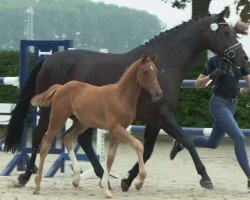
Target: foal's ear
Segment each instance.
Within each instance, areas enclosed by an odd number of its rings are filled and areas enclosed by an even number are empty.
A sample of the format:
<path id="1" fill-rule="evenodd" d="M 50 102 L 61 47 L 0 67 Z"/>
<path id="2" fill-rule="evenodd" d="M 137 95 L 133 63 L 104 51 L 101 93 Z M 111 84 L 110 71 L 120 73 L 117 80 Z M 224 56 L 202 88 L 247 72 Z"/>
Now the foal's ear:
<path id="1" fill-rule="evenodd" d="M 154 63 L 155 63 L 158 57 L 158 55 L 152 55 L 151 57 L 150 55 L 150 60 Z"/>
<path id="2" fill-rule="evenodd" d="M 222 12 L 218 14 L 219 18 L 222 19 L 226 17 L 228 17 L 229 13 L 229 8 L 227 5 L 227 8 L 226 6 Z"/>
<path id="3" fill-rule="evenodd" d="M 147 52 L 143 54 L 141 58 L 141 62 L 143 63 L 144 62 L 148 59 L 148 53 Z"/>

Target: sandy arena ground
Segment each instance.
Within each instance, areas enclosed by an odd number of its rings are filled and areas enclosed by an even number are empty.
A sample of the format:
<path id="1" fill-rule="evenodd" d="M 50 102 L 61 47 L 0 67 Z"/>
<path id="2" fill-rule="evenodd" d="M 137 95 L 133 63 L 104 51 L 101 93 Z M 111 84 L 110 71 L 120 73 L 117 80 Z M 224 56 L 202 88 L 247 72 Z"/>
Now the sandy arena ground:
<path id="1" fill-rule="evenodd" d="M 167 199 L 171 200 L 175 199 L 206 200 L 210 199 L 217 200 L 229 200 L 250 199 L 250 191 L 246 186 L 247 181 L 235 158 L 233 146 L 230 141 L 224 142 L 219 148 L 214 150 L 198 148 L 198 151 L 201 158 L 206 167 L 208 173 L 213 182 L 215 190 L 207 190 L 200 187 L 199 183 L 200 177 L 196 172 L 194 165 L 187 151 L 181 152 L 174 161 L 169 161 L 169 154 L 171 146 L 171 140 L 165 136 L 161 136 L 158 140 L 152 157 L 146 165 L 148 173 L 146 181 L 142 190 L 138 191 L 132 186 L 128 192 L 122 192 L 120 188 L 120 181 L 122 177 L 126 176 L 127 172 L 136 161 L 136 156 L 132 149 L 125 144 L 121 144 L 118 150 L 116 159 L 113 168 L 114 173 L 121 175 L 118 179 L 111 178 L 112 191 L 114 200 L 142 200 L 147 199 L 156 200 Z M 73 200 L 87 199 L 96 200 L 106 198 L 103 192 L 99 185 L 99 179 L 94 176 L 85 180 L 81 180 L 79 189 L 73 188 L 72 183 L 72 178 L 70 173 L 66 174 L 57 173 L 55 177 L 51 178 L 43 178 L 40 195 L 33 195 L 34 179 L 34 175 L 24 188 L 13 188 L 13 182 L 16 182 L 17 177 L 20 172 L 14 171 L 10 176 L 6 177 L 0 176 L 0 200 Z M 2 170 L 14 155 L 0 152 L 0 170 Z M 54 155 L 48 155 L 45 170 L 48 170 L 56 156 Z M 85 170 L 90 168 L 90 164 L 86 162 L 81 162 L 80 165 Z M 248 137 L 247 146 L 248 155 L 250 156 L 250 141 Z"/>

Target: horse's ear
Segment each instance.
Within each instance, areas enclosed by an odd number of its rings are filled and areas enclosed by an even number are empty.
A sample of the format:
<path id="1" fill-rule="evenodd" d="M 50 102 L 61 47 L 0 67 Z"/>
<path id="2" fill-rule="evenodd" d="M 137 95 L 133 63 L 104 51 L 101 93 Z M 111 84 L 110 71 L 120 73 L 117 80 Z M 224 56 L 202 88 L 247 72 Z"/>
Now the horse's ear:
<path id="1" fill-rule="evenodd" d="M 151 57 L 150 55 L 150 60 L 155 63 L 158 57 L 158 55 L 152 55 Z"/>
<path id="2" fill-rule="evenodd" d="M 222 19 L 226 17 L 228 17 L 229 13 L 229 7 L 228 6 L 226 7 L 225 8 L 222 12 L 218 14 L 219 18 Z"/>
<path id="3" fill-rule="evenodd" d="M 143 54 L 141 58 L 142 63 L 146 61 L 148 57 L 148 53 L 147 52 Z"/>

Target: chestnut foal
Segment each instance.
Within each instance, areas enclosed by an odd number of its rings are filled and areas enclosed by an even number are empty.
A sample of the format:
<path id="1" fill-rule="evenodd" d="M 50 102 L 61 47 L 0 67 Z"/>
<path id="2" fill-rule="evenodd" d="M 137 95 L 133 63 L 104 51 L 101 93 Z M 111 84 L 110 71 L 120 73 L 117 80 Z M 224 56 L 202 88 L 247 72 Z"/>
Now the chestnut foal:
<path id="1" fill-rule="evenodd" d="M 135 187 L 139 190 L 142 186 L 146 177 L 146 171 L 143 159 L 143 147 L 140 141 L 125 130 L 134 121 L 136 114 L 136 105 L 142 88 L 149 92 L 152 98 L 152 102 L 162 98 L 162 92 L 157 79 L 157 71 L 155 64 L 156 56 L 150 57 L 145 53 L 141 59 L 134 62 L 124 73 L 117 83 L 99 87 L 76 81 L 71 81 L 63 85 L 57 84 L 52 86 L 45 92 L 35 96 L 31 99 L 31 104 L 37 106 L 42 107 L 51 106 L 51 111 L 48 129 L 43 139 L 40 154 L 40 161 L 39 166 L 35 180 L 36 185 L 33 194 L 39 193 L 43 167 L 46 156 L 50 149 L 52 140 L 58 131 L 64 126 L 67 119 L 72 116 L 76 116 L 73 124 L 63 135 L 63 140 L 73 164 L 74 176 L 73 184 L 76 188 L 79 184 L 80 178 L 80 168 L 77 164 L 77 160 L 72 145 L 74 139 L 88 128 L 91 127 L 108 130 L 112 139 L 108 151 L 106 167 L 101 183 L 107 197 L 111 197 L 112 195 L 109 189 L 108 184 L 109 173 L 114 160 L 119 140 L 121 140 L 131 145 L 134 149 L 138 157 L 139 169 L 139 180 Z"/>

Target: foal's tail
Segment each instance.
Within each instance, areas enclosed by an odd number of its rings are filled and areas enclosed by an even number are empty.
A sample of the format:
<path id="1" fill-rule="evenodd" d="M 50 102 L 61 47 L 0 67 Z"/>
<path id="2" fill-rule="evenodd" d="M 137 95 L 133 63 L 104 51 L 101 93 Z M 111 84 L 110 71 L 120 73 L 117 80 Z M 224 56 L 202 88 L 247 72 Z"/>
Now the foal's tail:
<path id="1" fill-rule="evenodd" d="M 56 84 L 52 86 L 46 91 L 33 97 L 31 100 L 31 104 L 34 106 L 45 107 L 49 107 L 52 101 L 52 99 L 55 93 L 58 89 L 62 87 L 62 85 L 60 84 Z"/>

